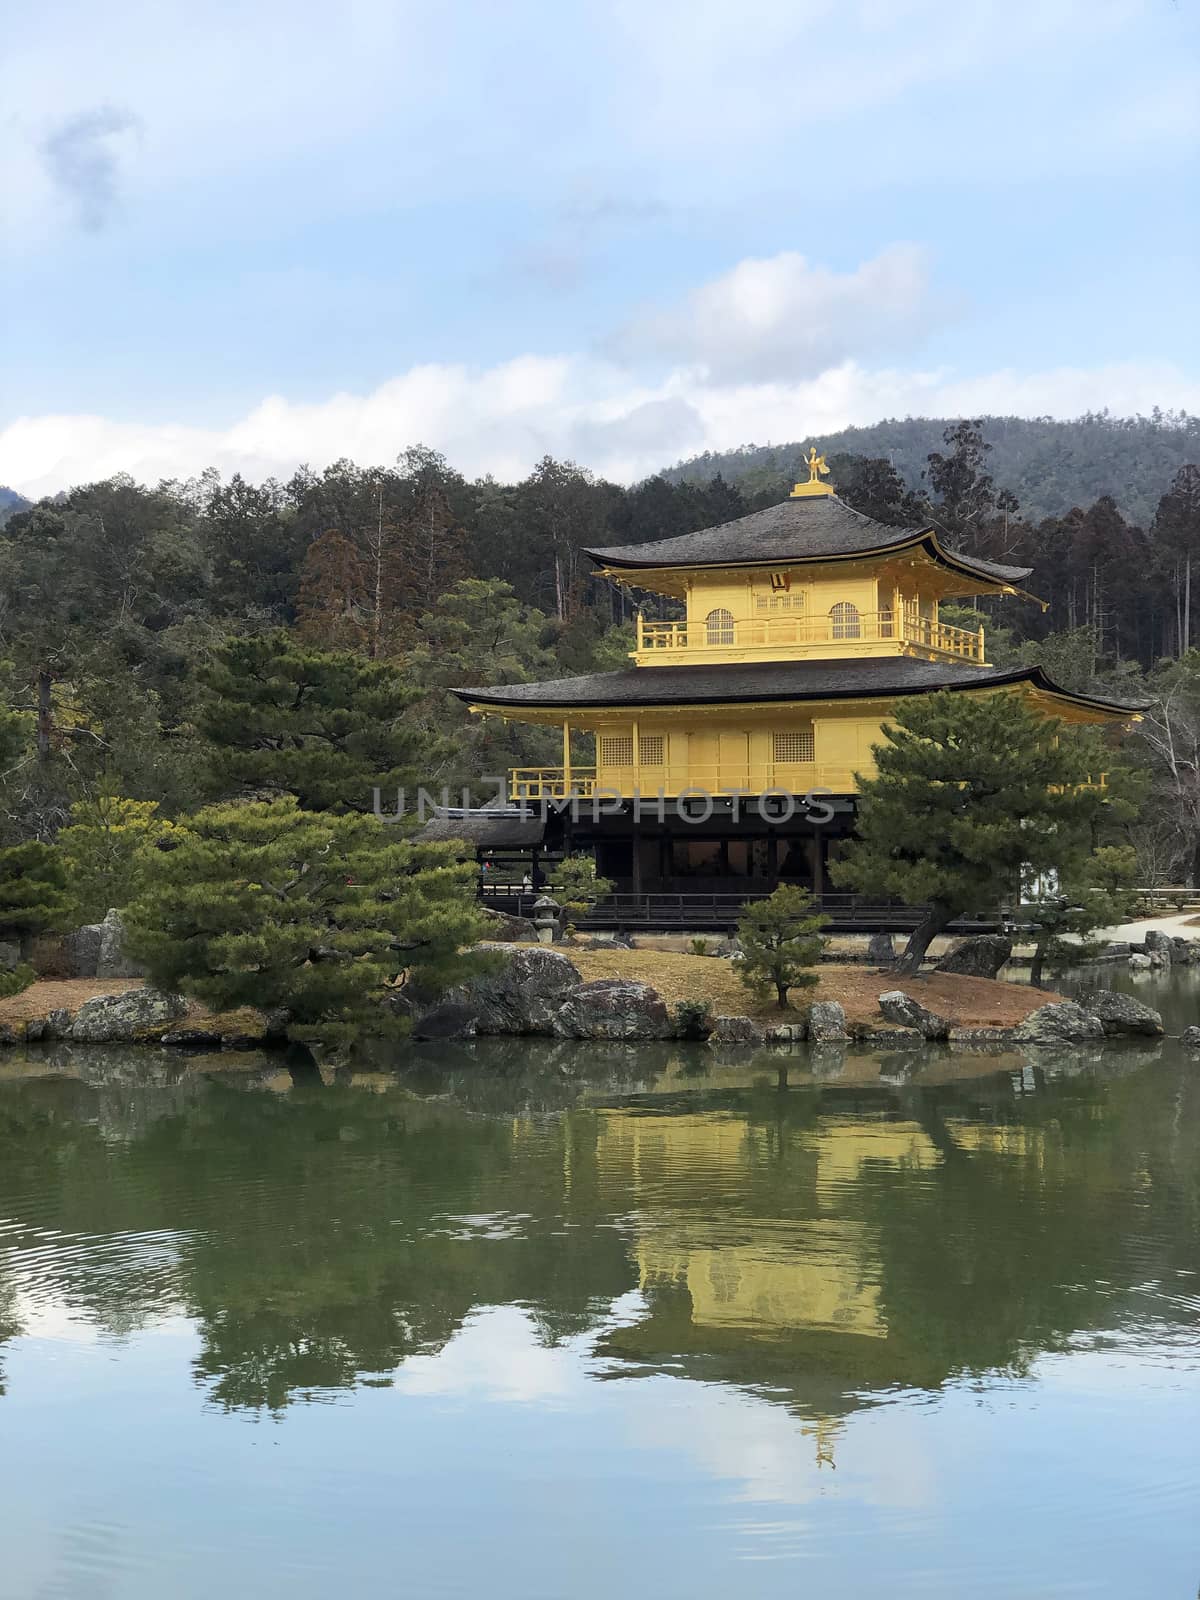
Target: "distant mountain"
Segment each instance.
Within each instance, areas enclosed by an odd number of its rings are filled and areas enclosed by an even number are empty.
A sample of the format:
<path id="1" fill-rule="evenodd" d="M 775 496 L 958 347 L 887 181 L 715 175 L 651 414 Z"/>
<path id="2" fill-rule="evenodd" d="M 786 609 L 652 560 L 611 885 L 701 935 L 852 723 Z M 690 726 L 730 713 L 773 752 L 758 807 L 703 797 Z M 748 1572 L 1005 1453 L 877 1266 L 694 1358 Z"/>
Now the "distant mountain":
<path id="1" fill-rule="evenodd" d="M 1067 421 L 984 416 L 983 437 L 993 446 L 987 466 L 998 487 L 1013 490 L 1027 519 L 1061 515 L 1075 506 L 1088 506 L 1103 494 L 1110 494 L 1129 520 L 1146 525 L 1179 466 L 1200 463 L 1200 418 L 1184 413 L 1155 412 L 1149 417 L 1117 418 L 1102 412 Z M 790 483 L 800 474 L 798 463 L 812 443 L 827 455 L 843 452 L 888 459 L 911 486 L 919 488 L 929 452 L 942 448 L 942 433 L 958 419 L 905 418 L 889 420 L 776 445 L 747 445 L 725 452 L 708 452 L 664 470 L 663 476 L 673 482 L 706 482 L 718 473 L 750 492 Z"/>
<path id="2" fill-rule="evenodd" d="M 28 509 L 32 503 L 12 489 L 0 485 L 0 528 L 4 525 L 10 517 L 18 512 Z"/>

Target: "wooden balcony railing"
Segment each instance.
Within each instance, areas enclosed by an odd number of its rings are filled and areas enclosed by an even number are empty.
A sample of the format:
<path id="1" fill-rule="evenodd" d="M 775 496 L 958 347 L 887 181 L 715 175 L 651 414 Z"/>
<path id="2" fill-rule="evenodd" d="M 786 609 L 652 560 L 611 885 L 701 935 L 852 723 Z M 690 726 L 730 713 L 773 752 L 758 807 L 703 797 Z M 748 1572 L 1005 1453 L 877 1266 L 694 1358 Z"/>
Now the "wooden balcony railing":
<path id="1" fill-rule="evenodd" d="M 572 797 L 591 798 L 596 784 L 596 772 L 594 767 L 572 767 L 568 773 L 562 766 L 539 768 L 515 768 L 510 771 L 510 799 L 517 800 L 562 799 Z"/>
<path id="2" fill-rule="evenodd" d="M 785 616 L 736 619 L 663 622 L 646 621 L 639 616 L 636 654 L 656 657 L 659 652 L 675 657 L 686 651 L 775 651 L 790 648 L 852 654 L 864 643 L 892 642 L 915 645 L 946 656 L 984 664 L 984 631 L 973 632 L 929 619 L 888 611 L 848 615 Z"/>

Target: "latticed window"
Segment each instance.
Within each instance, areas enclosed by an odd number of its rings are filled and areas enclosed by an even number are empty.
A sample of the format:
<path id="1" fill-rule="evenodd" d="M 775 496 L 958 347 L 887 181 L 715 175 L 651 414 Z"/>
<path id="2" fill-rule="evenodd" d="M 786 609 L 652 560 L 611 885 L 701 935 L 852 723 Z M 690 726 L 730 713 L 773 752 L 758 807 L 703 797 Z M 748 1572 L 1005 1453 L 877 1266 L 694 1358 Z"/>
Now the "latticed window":
<path id="1" fill-rule="evenodd" d="M 716 608 L 708 613 L 706 618 L 707 644 L 712 645 L 733 645 L 735 638 L 734 621 L 732 613 L 727 608 Z"/>
<path id="2" fill-rule="evenodd" d="M 814 730 L 810 727 L 791 730 L 776 730 L 773 735 L 773 759 L 776 764 L 788 764 L 811 763 L 815 758 Z"/>
<path id="3" fill-rule="evenodd" d="M 858 639 L 861 634 L 860 614 L 857 606 L 849 602 L 840 602 L 831 608 L 832 635 L 833 639 Z"/>
<path id="4" fill-rule="evenodd" d="M 663 735 L 659 734 L 641 736 L 639 742 L 639 757 L 641 765 L 650 766 L 661 766 L 664 761 L 665 742 Z"/>
<path id="5" fill-rule="evenodd" d="M 633 763 L 633 742 L 632 735 L 617 735 L 601 735 L 599 740 L 601 765 L 611 767 L 631 767 Z"/>

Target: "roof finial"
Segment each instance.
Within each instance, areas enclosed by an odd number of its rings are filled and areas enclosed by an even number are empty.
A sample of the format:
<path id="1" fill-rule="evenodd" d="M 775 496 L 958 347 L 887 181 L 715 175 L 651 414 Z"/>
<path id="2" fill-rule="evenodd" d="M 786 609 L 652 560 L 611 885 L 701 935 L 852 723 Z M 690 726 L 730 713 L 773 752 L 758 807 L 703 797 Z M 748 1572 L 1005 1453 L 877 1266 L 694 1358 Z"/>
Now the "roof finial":
<path id="1" fill-rule="evenodd" d="M 834 495 L 833 485 L 820 482 L 821 477 L 829 475 L 829 468 L 823 455 L 818 455 L 815 445 L 812 445 L 805 462 L 809 470 L 808 481 L 795 484 L 791 497 L 824 496 Z"/>

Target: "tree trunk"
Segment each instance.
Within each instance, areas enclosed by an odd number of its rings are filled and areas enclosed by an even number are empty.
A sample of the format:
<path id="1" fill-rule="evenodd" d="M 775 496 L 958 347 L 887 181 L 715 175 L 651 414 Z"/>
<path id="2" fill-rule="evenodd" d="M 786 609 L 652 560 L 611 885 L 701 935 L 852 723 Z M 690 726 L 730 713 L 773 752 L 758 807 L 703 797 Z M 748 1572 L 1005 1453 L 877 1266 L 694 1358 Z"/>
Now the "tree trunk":
<path id="1" fill-rule="evenodd" d="M 1045 949 L 1040 941 L 1035 947 L 1030 970 L 1030 987 L 1041 989 L 1043 985 L 1043 976 L 1045 957 Z"/>
<path id="2" fill-rule="evenodd" d="M 952 907 L 934 904 L 929 909 L 910 937 L 904 951 L 897 962 L 895 969 L 898 975 L 912 975 L 918 972 L 933 939 L 944 930 L 953 919 L 955 912 Z"/>
<path id="3" fill-rule="evenodd" d="M 778 1009 L 786 1009 L 787 1005 L 788 986 L 778 982 L 776 983 L 777 999 L 777 1005 Z"/>
<path id="4" fill-rule="evenodd" d="M 52 702 L 52 691 L 53 677 L 49 669 L 44 665 L 38 668 L 36 682 L 37 691 L 36 742 L 37 757 L 39 764 L 45 765 L 50 760 L 53 723 Z"/>
<path id="5" fill-rule="evenodd" d="M 1200 888 L 1200 839 L 1196 839 L 1193 846 L 1191 870 L 1191 887 Z"/>

